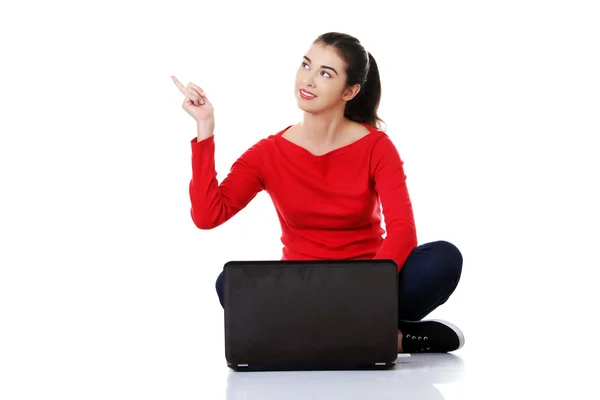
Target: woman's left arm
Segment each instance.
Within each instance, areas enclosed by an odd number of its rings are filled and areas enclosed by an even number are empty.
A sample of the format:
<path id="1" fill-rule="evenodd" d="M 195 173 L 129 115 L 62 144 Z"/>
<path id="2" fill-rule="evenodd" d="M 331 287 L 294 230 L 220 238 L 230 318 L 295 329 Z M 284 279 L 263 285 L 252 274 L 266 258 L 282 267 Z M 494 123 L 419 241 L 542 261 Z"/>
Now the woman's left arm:
<path id="1" fill-rule="evenodd" d="M 408 256 L 417 245 L 416 229 L 412 205 L 406 183 L 406 177 L 403 166 L 404 163 L 399 154 L 397 149 L 386 133 L 374 145 L 372 156 L 372 174 L 375 185 L 375 189 L 379 195 L 382 207 L 387 235 L 374 258 L 379 259 L 393 259 L 398 265 L 398 270 L 401 270 Z"/>

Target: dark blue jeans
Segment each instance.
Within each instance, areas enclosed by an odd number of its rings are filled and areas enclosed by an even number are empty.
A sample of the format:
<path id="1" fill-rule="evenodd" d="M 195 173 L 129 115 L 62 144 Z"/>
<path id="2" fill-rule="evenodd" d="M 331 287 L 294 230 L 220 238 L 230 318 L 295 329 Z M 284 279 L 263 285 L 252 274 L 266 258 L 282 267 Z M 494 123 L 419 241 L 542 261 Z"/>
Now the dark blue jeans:
<path id="1" fill-rule="evenodd" d="M 454 291 L 460 279 L 463 261 L 462 254 L 456 246 L 449 242 L 440 240 L 419 245 L 411 252 L 399 273 L 399 287 L 398 300 L 399 320 L 419 321 L 445 302 Z M 221 305 L 223 305 L 223 277 L 221 272 L 216 281 L 216 289 Z"/>

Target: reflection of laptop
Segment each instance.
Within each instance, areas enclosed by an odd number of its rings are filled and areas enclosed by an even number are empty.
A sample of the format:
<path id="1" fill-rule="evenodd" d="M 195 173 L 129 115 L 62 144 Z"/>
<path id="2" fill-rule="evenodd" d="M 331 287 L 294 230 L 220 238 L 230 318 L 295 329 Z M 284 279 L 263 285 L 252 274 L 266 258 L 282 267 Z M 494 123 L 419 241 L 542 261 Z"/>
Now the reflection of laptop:
<path id="1" fill-rule="evenodd" d="M 332 260 L 230 261 L 224 265 L 225 350 L 228 367 L 237 370 L 328 369 L 382 368 L 392 367 L 398 355 L 398 291 L 397 264 L 392 260 Z"/>

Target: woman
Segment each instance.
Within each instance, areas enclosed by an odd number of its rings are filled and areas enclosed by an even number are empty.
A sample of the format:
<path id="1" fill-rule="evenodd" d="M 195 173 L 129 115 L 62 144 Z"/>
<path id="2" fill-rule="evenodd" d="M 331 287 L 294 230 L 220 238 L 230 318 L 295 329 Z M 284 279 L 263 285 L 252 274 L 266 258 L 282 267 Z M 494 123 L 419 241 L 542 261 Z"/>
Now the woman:
<path id="1" fill-rule="evenodd" d="M 183 109 L 197 121 L 197 136 L 191 140 L 193 173 L 189 188 L 192 220 L 199 229 L 210 229 L 221 225 L 239 212 L 263 189 L 268 192 L 276 209 L 282 229 L 283 259 L 356 259 L 379 258 L 396 260 L 399 272 L 399 319 L 398 334 L 399 352 L 447 352 L 456 350 L 464 345 L 464 336 L 458 328 L 448 322 L 436 320 L 422 321 L 425 316 L 447 300 L 457 285 L 462 271 L 462 255 L 454 245 L 444 240 L 418 245 L 412 207 L 407 189 L 403 163 L 396 148 L 386 133 L 379 129 L 381 120 L 377 114 L 381 91 L 378 68 L 374 59 L 356 38 L 343 33 L 331 32 L 319 36 L 313 43 L 299 65 L 295 82 L 295 94 L 298 106 L 304 111 L 303 120 L 259 141 L 236 160 L 226 178 L 218 185 L 214 164 L 214 110 L 202 88 L 192 83 L 184 87 L 175 77 L 171 77 L 185 96 Z M 217 279 L 216 287 L 220 302 L 223 306 L 222 272 Z M 383 209 L 387 234 L 385 240 L 382 236 L 380 205 Z"/>

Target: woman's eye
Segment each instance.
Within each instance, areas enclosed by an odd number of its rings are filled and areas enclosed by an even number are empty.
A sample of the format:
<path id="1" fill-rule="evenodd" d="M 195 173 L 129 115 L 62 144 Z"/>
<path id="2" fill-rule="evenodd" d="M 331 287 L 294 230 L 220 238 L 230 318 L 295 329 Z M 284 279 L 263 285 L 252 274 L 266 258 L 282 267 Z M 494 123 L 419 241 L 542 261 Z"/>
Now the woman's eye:
<path id="1" fill-rule="evenodd" d="M 302 61 L 301 66 L 304 69 L 306 69 L 305 66 L 308 67 L 310 66 L 307 63 L 303 62 Z M 325 76 L 329 78 L 332 76 L 328 73 L 329 72 L 323 71 L 321 72 L 327 75 Z"/>

